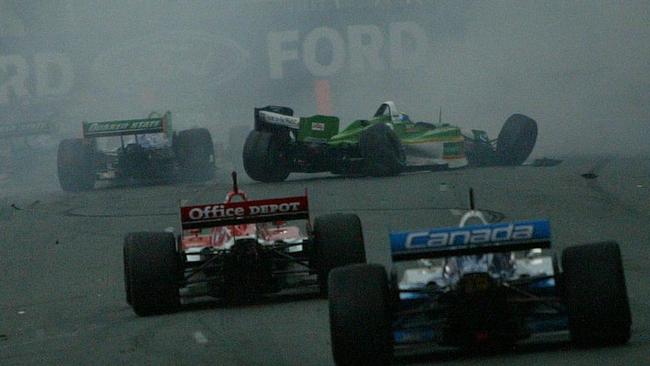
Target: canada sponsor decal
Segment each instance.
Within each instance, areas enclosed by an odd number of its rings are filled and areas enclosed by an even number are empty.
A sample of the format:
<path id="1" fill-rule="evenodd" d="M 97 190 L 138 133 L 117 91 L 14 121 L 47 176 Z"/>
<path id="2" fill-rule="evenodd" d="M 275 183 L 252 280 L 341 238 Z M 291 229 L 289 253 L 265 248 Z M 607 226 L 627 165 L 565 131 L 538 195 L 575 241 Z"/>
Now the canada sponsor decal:
<path id="1" fill-rule="evenodd" d="M 508 241 L 513 240 L 523 240 L 532 239 L 534 229 L 532 225 L 509 225 L 492 228 L 482 228 L 470 230 L 456 230 L 444 232 L 422 232 L 408 233 L 404 246 L 408 249 L 428 247 L 435 247 L 453 245 L 461 245 Z"/>
<path id="2" fill-rule="evenodd" d="M 390 234 L 391 250 L 395 252 L 444 248 L 512 242 L 525 242 L 535 240 L 548 240 L 550 236 L 550 227 L 548 221 L 541 220 L 539 221 L 529 221 L 472 226 L 456 228 L 439 228 L 422 231 L 404 232 L 395 232 Z"/>

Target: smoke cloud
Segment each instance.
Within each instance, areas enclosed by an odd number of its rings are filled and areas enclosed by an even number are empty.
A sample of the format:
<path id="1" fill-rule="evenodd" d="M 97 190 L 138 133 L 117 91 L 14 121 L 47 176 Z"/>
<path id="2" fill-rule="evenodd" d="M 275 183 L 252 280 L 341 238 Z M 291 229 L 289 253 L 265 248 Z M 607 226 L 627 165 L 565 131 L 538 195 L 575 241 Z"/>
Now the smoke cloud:
<path id="1" fill-rule="evenodd" d="M 329 85 L 332 112 L 342 118 L 343 124 L 370 116 L 383 100 L 392 100 L 415 120 L 437 120 L 441 108 L 444 122 L 486 130 L 494 138 L 510 113 L 525 113 L 538 121 L 540 132 L 534 156 L 564 156 L 576 154 L 613 154 L 632 155 L 650 152 L 647 141 L 650 118 L 650 4 L 646 1 L 601 2 L 581 1 L 504 1 L 476 2 L 409 0 L 365 1 L 328 0 L 204 1 L 96 1 L 74 0 L 32 1 L 5 0 L 0 2 L 0 124 L 45 120 L 58 123 L 57 141 L 38 143 L 50 150 L 60 138 L 80 136 L 80 121 L 136 118 L 157 111 L 172 110 L 176 127 L 207 126 L 218 144 L 227 147 L 238 143 L 228 131 L 252 124 L 252 107 L 276 104 L 291 106 L 299 115 L 314 115 L 318 109 L 316 85 Z M 15 165 L 31 158 L 28 150 Z M 14 151 L 5 147 L 5 156 Z"/>

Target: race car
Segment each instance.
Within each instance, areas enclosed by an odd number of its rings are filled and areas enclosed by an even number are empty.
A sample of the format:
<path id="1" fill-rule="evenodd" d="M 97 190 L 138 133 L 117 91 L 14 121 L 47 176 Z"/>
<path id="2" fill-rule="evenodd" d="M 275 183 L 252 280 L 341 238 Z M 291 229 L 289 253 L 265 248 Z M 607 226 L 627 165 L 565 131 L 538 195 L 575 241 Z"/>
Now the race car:
<path id="1" fill-rule="evenodd" d="M 441 228 L 390 233 L 391 254 L 394 264 L 389 277 L 383 266 L 364 264 L 344 267 L 331 271 L 329 279 L 329 308 L 332 349 L 336 363 L 342 365 L 372 365 L 389 364 L 396 350 L 412 350 L 415 345 L 421 350 L 429 345 L 482 349 L 507 346 L 536 334 L 569 331 L 571 340 L 579 345 L 600 346 L 624 344 L 630 337 L 631 316 L 619 246 L 614 242 L 604 242 L 568 247 L 562 253 L 562 270 L 554 255 L 543 252 L 551 247 L 550 226 L 548 220 L 534 220 L 489 224 L 481 211 L 471 209 L 461 218 L 459 227 Z M 467 226 L 468 220 L 479 220 L 481 224 Z M 396 263 L 407 266 L 401 275 Z"/>
<path id="2" fill-rule="evenodd" d="M 327 172 L 346 175 L 391 176 L 410 170 L 433 170 L 459 168 L 467 166 L 520 165 L 527 159 L 535 146 L 537 135 L 537 125 L 534 120 L 521 114 L 514 114 L 507 119 L 496 140 L 491 140 L 485 131 L 460 128 L 446 123 L 413 122 L 406 114 L 400 113 L 392 100 L 381 104 L 372 118 L 368 120 L 356 120 L 339 132 L 339 118 L 330 116 L 294 117 L 292 108 L 277 106 L 270 106 L 255 109 L 255 124 L 244 145 L 243 158 L 245 171 L 252 179 L 263 182 L 275 182 L 285 180 L 291 172 Z"/>
<path id="3" fill-rule="evenodd" d="M 235 174 L 233 188 L 223 202 L 180 206 L 181 233 L 176 236 L 170 232 L 137 232 L 126 235 L 123 246 L 124 276 L 127 301 L 138 316 L 143 316 L 174 311 L 182 304 L 211 299 L 233 304 L 254 301 L 264 296 L 290 292 L 314 290 L 326 295 L 328 274 L 332 268 L 366 261 L 361 221 L 355 214 L 330 214 L 317 217 L 311 225 L 307 195 L 259 200 L 249 200 L 247 194 L 238 188 Z M 291 225 L 287 222 L 303 222 L 305 227 Z"/>
<path id="4" fill-rule="evenodd" d="M 213 142 L 210 134 L 206 128 L 195 128 L 177 132 L 172 129 L 171 113 L 167 112 L 163 115 L 153 112 L 146 119 L 124 120 L 101 122 L 82 122 L 83 138 L 72 138 L 63 140 L 59 143 L 57 155 L 58 178 L 63 191 L 81 191 L 93 189 L 97 180 L 140 181 L 198 181 L 209 180 L 214 176 L 215 162 Z"/>

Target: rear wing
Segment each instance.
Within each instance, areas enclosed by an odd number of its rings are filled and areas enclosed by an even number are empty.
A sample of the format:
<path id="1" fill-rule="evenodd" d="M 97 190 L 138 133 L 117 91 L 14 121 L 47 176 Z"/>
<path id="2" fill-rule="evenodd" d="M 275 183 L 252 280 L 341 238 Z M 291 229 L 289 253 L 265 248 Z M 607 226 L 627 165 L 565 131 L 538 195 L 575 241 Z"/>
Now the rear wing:
<path id="1" fill-rule="evenodd" d="M 293 110 L 287 107 L 272 106 L 268 106 L 263 108 L 255 108 L 255 130 L 272 130 L 282 127 L 295 131 L 295 136 L 298 141 L 313 142 L 325 142 L 332 136 L 338 133 L 340 121 L 339 118 L 332 116 L 316 115 L 309 117 L 297 117 L 293 116 Z"/>
<path id="2" fill-rule="evenodd" d="M 182 230 L 205 228 L 252 223 L 309 219 L 309 214 L 308 199 L 306 195 L 300 196 L 261 200 L 197 205 L 180 207 L 181 224 Z"/>
<path id="3" fill-rule="evenodd" d="M 254 108 L 254 118 L 255 124 L 254 126 L 255 130 L 263 130 L 264 124 L 274 122 L 268 121 L 267 114 L 269 112 L 279 116 L 283 119 L 286 117 L 291 117 L 287 120 L 292 120 L 294 113 L 293 109 L 288 107 L 280 106 L 268 106 L 261 108 Z"/>
<path id="4" fill-rule="evenodd" d="M 18 124 L 0 124 L 0 138 L 22 137 L 27 136 L 41 135 L 45 135 L 53 133 L 56 131 L 56 125 L 51 122 L 46 122 L 26 122 Z"/>
<path id="5" fill-rule="evenodd" d="M 140 119 L 99 122 L 82 122 L 83 138 L 90 138 L 114 136 L 130 135 L 156 133 L 165 133 L 169 134 L 171 130 L 171 112 L 167 111 L 162 117 Z"/>
<path id="6" fill-rule="evenodd" d="M 422 231 L 402 232 L 390 232 L 391 256 L 394 261 L 413 260 L 427 258 L 438 258 L 469 255 L 526 250 L 539 248 L 546 249 L 551 247 L 550 234 L 550 223 L 546 220 L 531 220 L 506 223 L 467 226 L 463 227 L 437 228 Z"/>

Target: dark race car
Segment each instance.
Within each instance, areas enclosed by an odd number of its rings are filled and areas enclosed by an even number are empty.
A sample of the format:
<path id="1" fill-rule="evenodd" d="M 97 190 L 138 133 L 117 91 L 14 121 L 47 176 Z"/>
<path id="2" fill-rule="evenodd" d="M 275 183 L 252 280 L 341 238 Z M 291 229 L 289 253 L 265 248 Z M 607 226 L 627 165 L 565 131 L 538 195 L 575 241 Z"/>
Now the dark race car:
<path id="1" fill-rule="evenodd" d="M 389 277 L 382 266 L 365 264 L 349 266 L 333 270 L 329 278 L 330 327 L 334 360 L 341 365 L 377 365 L 390 363 L 395 351 L 428 344 L 467 348 L 485 348 L 508 346 L 533 335 L 567 330 L 573 342 L 581 345 L 600 346 L 624 344 L 630 339 L 631 316 L 619 246 L 614 242 L 603 242 L 569 247 L 562 252 L 562 269 L 554 256 L 541 250 L 550 248 L 550 226 L 547 220 L 534 220 L 506 223 L 488 224 L 480 211 L 471 210 L 462 217 L 460 227 L 430 229 L 390 233 L 392 260 L 405 265 L 409 260 L 414 262 L 402 274 L 395 265 Z M 464 225 L 472 218 L 481 220 L 481 225 Z"/>
<path id="2" fill-rule="evenodd" d="M 171 121 L 171 113 L 167 112 L 162 117 L 153 112 L 147 119 L 126 120 L 99 122 L 83 122 L 83 138 L 65 139 L 59 143 L 57 158 L 58 176 L 61 187 L 66 191 L 80 191 L 92 189 L 97 180 L 138 181 L 161 181 L 166 182 L 183 180 L 194 181 L 209 180 L 214 176 L 215 162 L 213 142 L 210 134 L 206 128 L 195 128 L 177 132 L 172 130 Z"/>

